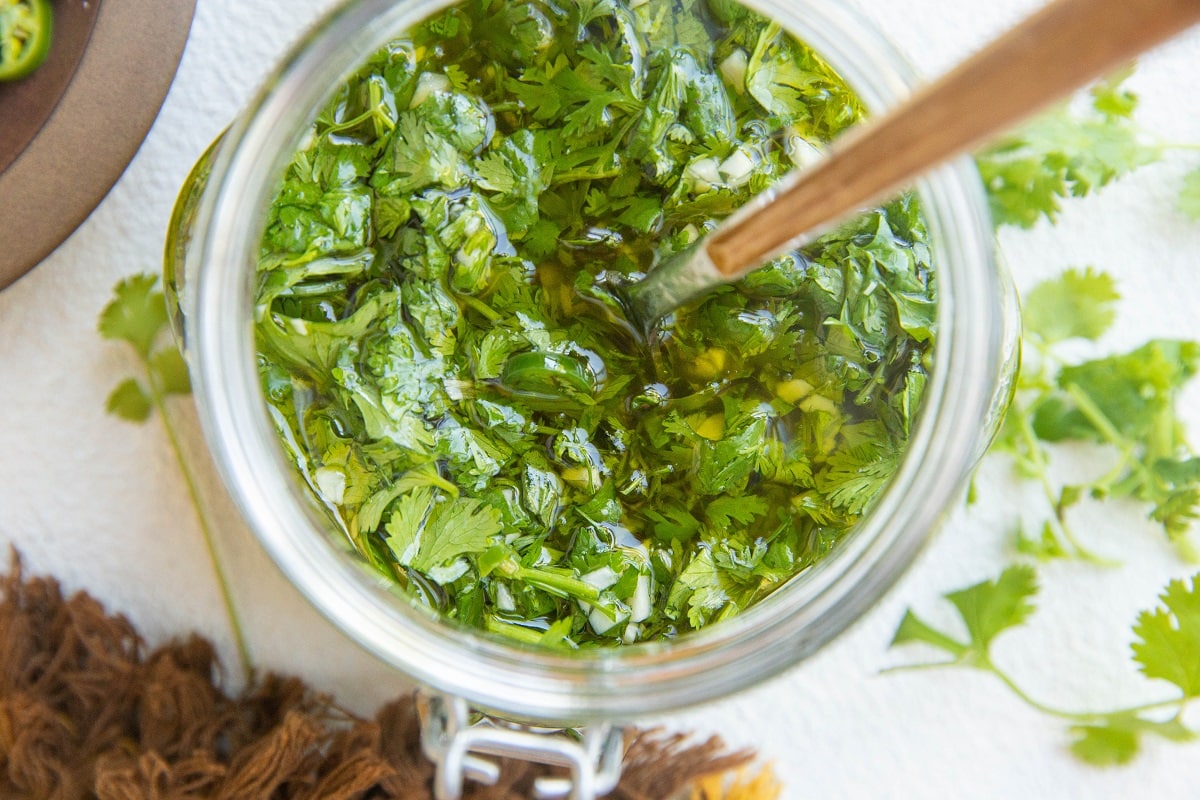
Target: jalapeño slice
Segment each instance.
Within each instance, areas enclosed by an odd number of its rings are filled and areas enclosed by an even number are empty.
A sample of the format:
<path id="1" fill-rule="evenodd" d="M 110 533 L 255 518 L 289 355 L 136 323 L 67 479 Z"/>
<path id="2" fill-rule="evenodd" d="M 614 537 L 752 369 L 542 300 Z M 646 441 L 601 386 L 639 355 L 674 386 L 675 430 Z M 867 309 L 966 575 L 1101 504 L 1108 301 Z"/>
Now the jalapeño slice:
<path id="1" fill-rule="evenodd" d="M 52 13 L 49 0 L 0 0 L 0 81 L 8 81 L 23 78 L 35 70 L 44 60 L 49 50 L 52 32 Z"/>

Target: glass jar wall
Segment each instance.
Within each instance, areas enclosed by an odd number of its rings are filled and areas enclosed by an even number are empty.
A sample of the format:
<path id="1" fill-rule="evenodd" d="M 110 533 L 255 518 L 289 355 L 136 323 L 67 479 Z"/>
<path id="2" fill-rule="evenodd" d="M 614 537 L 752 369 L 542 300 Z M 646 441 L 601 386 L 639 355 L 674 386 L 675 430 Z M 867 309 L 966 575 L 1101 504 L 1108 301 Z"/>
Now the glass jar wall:
<path id="1" fill-rule="evenodd" d="M 446 4 L 400 0 L 352 0 L 339 8 L 296 47 L 181 194 L 167 254 L 168 278 L 181 299 L 189 361 L 205 434 L 229 490 L 266 549 L 311 602 L 355 640 L 425 685 L 509 718 L 555 724 L 627 719 L 711 700 L 767 678 L 807 657 L 866 611 L 902 573 L 952 504 L 993 430 L 1008 393 L 1016 339 L 1013 291 L 995 261 L 991 226 L 978 176 L 967 159 L 938 170 L 916 187 L 932 238 L 938 285 L 937 337 L 923 406 L 896 474 L 862 523 L 832 554 L 762 601 L 729 620 L 673 640 L 564 653 L 527 648 L 449 624 L 404 598 L 334 531 L 283 455 L 263 398 L 254 338 L 255 267 L 266 214 L 284 168 L 334 88 L 370 53 Z M 746 5 L 775 20 L 828 61 L 873 112 L 886 108 L 907 94 L 915 79 L 893 47 L 857 13 L 832 0 L 750 0 Z"/>

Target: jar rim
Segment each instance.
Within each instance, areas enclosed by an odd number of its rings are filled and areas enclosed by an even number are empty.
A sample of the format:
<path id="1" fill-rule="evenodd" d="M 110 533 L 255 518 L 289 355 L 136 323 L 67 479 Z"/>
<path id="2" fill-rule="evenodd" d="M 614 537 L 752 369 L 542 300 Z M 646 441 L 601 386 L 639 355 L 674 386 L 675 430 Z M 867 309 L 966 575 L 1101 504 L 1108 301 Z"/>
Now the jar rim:
<path id="1" fill-rule="evenodd" d="M 348 0 L 293 48 L 255 100 L 225 135 L 198 208 L 188 270 L 195 284 L 185 292 L 187 339 L 201 424 L 222 478 L 249 525 L 276 563 L 313 605 L 349 636 L 420 683 L 506 717 L 558 724 L 625 719 L 686 707 L 737 691 L 775 675 L 810 655 L 861 616 L 902 574 L 957 497 L 983 446 L 1002 361 L 1001 287 L 983 188 L 971 159 L 960 159 L 931 173 L 916 185 L 930 230 L 939 286 L 938 333 L 922 408 L 896 474 L 859 527 L 829 556 L 760 602 L 727 621 L 672 640 L 566 654 L 521 647 L 448 623 L 397 594 L 393 586 L 338 540 L 291 476 L 263 397 L 254 345 L 252 283 L 264 214 L 283 166 L 333 88 L 377 48 L 451 2 L 447 0 Z M 891 106 L 911 91 L 916 75 L 886 38 L 866 20 L 834 0 L 741 0 L 749 7 L 774 19 L 828 61 L 873 112 Z"/>

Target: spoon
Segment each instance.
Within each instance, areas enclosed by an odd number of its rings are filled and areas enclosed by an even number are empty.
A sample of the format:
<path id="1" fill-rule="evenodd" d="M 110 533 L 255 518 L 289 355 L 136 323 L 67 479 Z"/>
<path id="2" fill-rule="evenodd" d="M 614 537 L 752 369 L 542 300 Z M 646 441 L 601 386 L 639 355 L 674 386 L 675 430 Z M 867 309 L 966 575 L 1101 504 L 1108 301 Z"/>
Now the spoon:
<path id="1" fill-rule="evenodd" d="M 807 243 L 831 227 L 910 183 L 915 177 L 1001 133 L 1043 107 L 1200 21 L 1200 0 L 1055 0 L 976 54 L 887 113 L 853 128 L 834 142 L 825 157 L 807 170 L 791 173 L 752 200 L 700 241 L 657 266 L 642 280 L 625 287 L 624 294 L 632 320 L 647 328 L 682 304 L 723 283 L 734 281 L 781 253 Z"/>

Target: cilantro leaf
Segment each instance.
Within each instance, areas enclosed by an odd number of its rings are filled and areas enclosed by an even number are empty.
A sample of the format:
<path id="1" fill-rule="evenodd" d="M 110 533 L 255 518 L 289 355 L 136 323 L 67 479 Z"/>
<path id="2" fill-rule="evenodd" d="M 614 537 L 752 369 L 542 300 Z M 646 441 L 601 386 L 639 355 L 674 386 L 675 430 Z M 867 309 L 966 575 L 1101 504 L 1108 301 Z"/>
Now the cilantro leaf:
<path id="1" fill-rule="evenodd" d="M 491 537 L 501 532 L 500 515 L 496 510 L 475 499 L 460 497 L 437 505 L 428 518 L 418 559 L 415 565 L 418 569 L 427 569 L 466 554 L 481 552 L 487 548 Z"/>
<path id="2" fill-rule="evenodd" d="M 859 120 L 865 114 L 860 102 L 841 88 L 831 69 L 812 52 L 799 52 L 791 38 L 782 34 L 779 26 L 773 22 L 762 29 L 749 56 L 744 79 L 744 89 L 762 108 L 785 124 L 794 124 L 805 139 L 812 141 L 826 140 L 835 132 Z M 823 97 L 823 102 L 815 104 L 811 101 L 816 97 Z"/>
<path id="3" fill-rule="evenodd" d="M 158 287 L 158 276 L 143 274 L 122 279 L 114 288 L 114 297 L 101 312 L 97 328 L 103 337 L 129 343 L 138 355 L 145 370 L 146 382 L 130 377 L 115 387 L 106 400 L 106 411 L 130 422 L 143 422 L 148 419 L 156 405 L 167 395 L 189 393 L 191 388 L 186 362 L 172 341 L 154 349 L 167 326 L 168 320 L 164 294 Z"/>
<path id="4" fill-rule="evenodd" d="M 985 581 L 965 589 L 947 594 L 947 598 L 956 606 L 966 625 L 972 644 L 977 650 L 986 653 L 994 638 L 1005 630 L 1023 624 L 1034 609 L 1030 599 L 1037 593 L 1036 574 L 1031 567 L 1021 565 L 1007 568 L 995 581 Z"/>
<path id="5" fill-rule="evenodd" d="M 670 591 L 667 603 L 667 610 L 672 616 L 685 618 L 692 628 L 699 628 L 709 623 L 713 617 L 727 608 L 733 602 L 724 583 L 722 573 L 715 563 L 709 550 L 701 550 L 689 563 L 676 580 Z"/>
<path id="6" fill-rule="evenodd" d="M 435 497 L 434 490 L 429 487 L 418 487 L 397 501 L 394 506 L 389 520 L 385 525 L 386 535 L 385 539 L 397 562 L 405 566 L 411 566 L 418 557 L 421 531 Z"/>
<path id="7" fill-rule="evenodd" d="M 148 419 L 153 408 L 151 399 L 135 378 L 129 378 L 119 384 L 110 394 L 106 402 L 106 411 L 129 421 L 136 422 L 142 422 Z"/>
<path id="8" fill-rule="evenodd" d="M 484 46 L 489 54 L 506 64 L 518 68 L 534 60 L 554 44 L 553 23 L 537 3 L 526 0 L 511 2 L 466 6 L 467 12 L 475 15 L 475 25 L 484 40 Z M 458 64 L 451 64 L 450 68 L 464 76 L 459 85 L 465 85 L 466 74 Z"/>
<path id="9" fill-rule="evenodd" d="M 1118 82 L 1105 85 L 1094 93 L 1092 107 L 1086 112 L 1075 112 L 1068 104 L 1035 119 L 1013 134 L 1003 138 L 977 155 L 976 161 L 988 193 L 994 221 L 997 225 L 1013 225 L 1029 229 L 1043 216 L 1053 223 L 1061 209 L 1061 200 L 1068 197 L 1082 197 L 1144 165 L 1154 162 L 1161 156 L 1161 147 L 1144 142 L 1141 132 L 1130 118 L 1136 106 L 1135 97 L 1120 90 Z"/>
<path id="10" fill-rule="evenodd" d="M 1139 753 L 1141 735 L 1150 733 L 1175 741 L 1181 742 L 1193 740 L 1197 736 L 1176 718 L 1164 721 L 1149 720 L 1129 712 L 1120 712 L 1103 716 L 1099 723 L 1071 726 L 1070 731 L 1075 738 L 1071 744 L 1071 752 L 1080 759 L 1095 766 L 1110 766 L 1128 764 Z"/>
<path id="11" fill-rule="evenodd" d="M 869 502 L 880 493 L 897 468 L 898 453 L 874 444 L 865 444 L 841 450 L 830 457 L 825 469 L 815 474 L 816 487 L 828 495 L 831 505 L 854 514 L 861 513 Z"/>
<path id="12" fill-rule="evenodd" d="M 371 184 L 381 195 L 398 196 L 435 186 L 450 189 L 460 188 L 466 182 L 468 174 L 460 153 L 448 139 L 432 130 L 429 123 L 421 116 L 412 112 L 406 112 L 400 115 L 395 136 L 391 139 L 390 156 L 372 173 Z"/>
<path id="13" fill-rule="evenodd" d="M 685 541 L 694 537 L 701 530 L 701 523 L 686 508 L 667 508 L 662 511 L 656 510 L 650 510 L 647 514 L 648 519 L 652 522 L 655 536 L 664 541 L 678 540 Z"/>
<path id="14" fill-rule="evenodd" d="M 1124 82 L 1132 76 L 1136 68 L 1136 63 L 1116 72 L 1094 85 L 1089 92 L 1092 99 L 1092 107 L 1106 118 L 1129 118 L 1136 109 L 1139 99 L 1136 94 L 1124 86 Z"/>
<path id="15" fill-rule="evenodd" d="M 498 145 L 494 143 L 491 149 L 477 164 L 477 185 L 492 194 L 488 198 L 491 205 L 500 215 L 514 239 L 524 239 L 524 233 L 539 220 L 538 199 L 548 185 L 551 170 L 543 170 L 542 164 L 548 160 L 549 148 L 546 136 L 522 129 L 503 139 Z"/>
<path id="16" fill-rule="evenodd" d="M 662 49 L 679 46 L 703 49 L 708 46 L 709 34 L 704 25 L 707 10 L 704 3 L 694 0 L 647 0 L 634 8 L 639 30 L 645 36 L 654 49 Z"/>
<path id="17" fill-rule="evenodd" d="M 763 439 L 766 428 L 766 420 L 760 417 L 747 420 L 745 424 L 716 442 L 701 439 L 697 441 L 697 462 L 696 475 L 698 487 L 705 494 L 718 494 L 741 488 L 749 477 L 759 457 L 759 446 Z"/>
<path id="18" fill-rule="evenodd" d="M 890 646 L 895 647 L 902 644 L 919 643 L 930 645 L 947 653 L 957 660 L 963 658 L 967 655 L 969 647 L 950 636 L 938 630 L 917 616 L 912 610 L 907 609 L 893 637 Z"/>
<path id="19" fill-rule="evenodd" d="M 525 69 L 519 79 L 510 79 L 505 87 L 540 121 L 549 121 L 561 118 L 564 122 L 563 131 L 566 136 L 576 139 L 598 133 L 609 119 L 611 107 L 635 111 L 641 104 L 629 94 L 628 86 L 615 85 L 612 81 L 613 73 L 604 66 L 611 66 L 611 62 L 586 61 L 579 65 L 572 65 L 566 55 L 560 55 L 556 60 Z M 596 49 L 585 46 L 581 51 L 585 58 L 599 59 L 600 55 Z"/>
<path id="20" fill-rule="evenodd" d="M 482 552 L 488 548 L 491 538 L 502 530 L 500 515 L 496 510 L 476 499 L 461 497 L 441 500 L 431 487 L 418 487 L 398 500 L 386 525 L 386 541 L 398 563 L 426 573 L 462 556 Z"/>
<path id="21" fill-rule="evenodd" d="M 1125 765 L 1139 753 L 1142 737 L 1148 734 L 1179 742 L 1196 740 L 1198 734 L 1184 724 L 1182 714 L 1186 702 L 1200 695 L 1200 575 L 1193 577 L 1190 588 L 1184 581 L 1172 581 L 1161 596 L 1165 606 L 1141 614 L 1133 630 L 1139 639 L 1133 646 L 1134 657 L 1148 677 L 1166 679 L 1182 689 L 1182 696 L 1177 700 L 1103 712 L 1072 712 L 1036 701 L 990 659 L 989 646 L 998 634 L 1024 621 L 1031 610 L 1029 601 L 1036 589 L 1032 569 L 1017 566 L 1008 569 L 997 579 L 946 595 L 960 611 L 970 634 L 970 642 L 959 641 L 925 623 L 908 610 L 891 644 L 918 642 L 934 646 L 953 657 L 948 661 L 914 666 L 967 666 L 989 672 L 1002 681 L 1018 699 L 1042 713 L 1070 722 L 1071 752 L 1082 761 L 1097 766 Z M 1175 707 L 1175 713 L 1165 719 L 1158 716 L 1159 707 Z"/>
<path id="22" fill-rule="evenodd" d="M 766 501 L 759 497 L 749 496 L 734 497 L 730 496 L 721 496 L 708 503 L 705 509 L 705 514 L 712 525 L 719 529 L 727 529 L 735 522 L 743 526 L 747 525 L 757 518 L 765 514 L 768 509 Z"/>
<path id="23" fill-rule="evenodd" d="M 923 621 L 910 611 L 906 612 L 892 640 L 892 646 L 919 641 L 934 646 L 950 654 L 958 662 L 986 668 L 990 667 L 990 648 L 993 641 L 1000 633 L 1024 623 L 1034 609 L 1031 601 L 1037 590 L 1036 574 L 1030 566 L 1020 565 L 1006 568 L 997 579 L 985 581 L 945 595 L 958 611 L 968 633 L 968 640 L 964 642 L 934 628 Z"/>
<path id="24" fill-rule="evenodd" d="M 1135 659 L 1146 677 L 1167 680 L 1180 688 L 1185 698 L 1200 697 L 1200 576 L 1193 576 L 1190 587 L 1184 580 L 1172 580 L 1160 597 L 1163 605 L 1155 609 L 1141 612 L 1133 630 L 1138 639 L 1132 646 Z"/>
<path id="25" fill-rule="evenodd" d="M 148 358 L 154 342 L 167 323 L 167 312 L 162 292 L 157 289 L 158 276 L 143 274 L 124 279 L 114 289 L 114 297 L 101 313 L 98 326 L 100 334 L 106 338 L 122 340 L 131 344 L 143 359 Z"/>
<path id="26" fill-rule="evenodd" d="M 1074 738 L 1071 744 L 1071 751 L 1077 758 L 1096 766 L 1106 766 L 1126 764 L 1136 756 L 1140 748 L 1137 725 L 1131 725 L 1123 721 L 1104 724 L 1072 726 L 1070 730 Z"/>
<path id="27" fill-rule="evenodd" d="M 1049 344 L 1073 338 L 1095 340 L 1110 328 L 1116 316 L 1115 302 L 1120 298 L 1111 275 L 1088 267 L 1083 270 L 1067 269 L 1058 278 L 1041 282 L 1023 298 L 1022 317 L 1025 332 Z"/>
<path id="28" fill-rule="evenodd" d="M 1026 297 L 1023 314 L 1026 352 L 1037 355 L 1022 362 L 1016 384 L 1016 393 L 993 449 L 1010 453 L 1020 475 L 1041 482 L 1051 515 L 1043 524 L 1040 541 L 1018 534 L 1017 550 L 1040 558 L 1074 556 L 1100 563 L 1106 561 L 1088 550 L 1070 530 L 1065 512 L 1083 499 L 1132 498 L 1149 504 L 1149 513 L 1188 560 L 1195 554 L 1186 536 L 1200 512 L 1200 461 L 1193 456 L 1176 409 L 1177 398 L 1200 369 L 1200 343 L 1180 340 L 1152 340 L 1133 350 L 1092 359 L 1072 361 L 1064 358 L 1058 345 L 1072 338 L 1096 339 L 1112 324 L 1116 292 L 1109 276 L 1089 269 L 1071 271 L 1035 286 Z M 1111 448 L 1119 461 L 1113 470 L 1090 482 L 1055 489 L 1050 474 L 1052 444 L 1086 440 Z"/>
<path id="29" fill-rule="evenodd" d="M 1105 442 L 1110 427 L 1121 435 L 1132 437 L 1146 437 L 1174 418 L 1174 400 L 1179 390 L 1200 368 L 1200 344 L 1178 340 L 1153 340 L 1130 352 L 1062 367 L 1055 382 L 1067 393 L 1057 397 L 1057 404 L 1046 404 L 1035 417 L 1034 426 L 1039 436 L 1048 440 L 1063 438 L 1094 438 Z M 1169 452 L 1154 455 L 1173 455 Z"/>
<path id="30" fill-rule="evenodd" d="M 544 216 L 527 229 L 524 241 L 526 247 L 532 255 L 543 257 L 555 251 L 559 245 L 559 238 L 562 232 L 561 228 L 553 221 Z"/>

